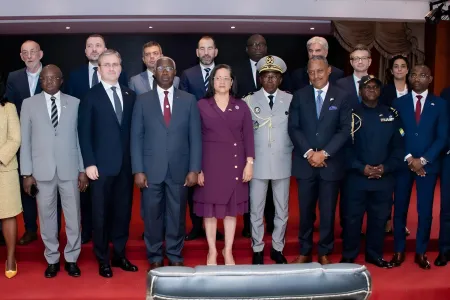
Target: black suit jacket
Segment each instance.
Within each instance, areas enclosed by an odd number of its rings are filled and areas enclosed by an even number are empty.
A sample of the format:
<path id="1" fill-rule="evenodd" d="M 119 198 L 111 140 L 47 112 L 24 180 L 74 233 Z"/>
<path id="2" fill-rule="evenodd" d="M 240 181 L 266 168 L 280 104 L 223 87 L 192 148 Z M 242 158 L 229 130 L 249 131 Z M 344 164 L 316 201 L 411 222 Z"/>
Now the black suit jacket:
<path id="1" fill-rule="evenodd" d="M 195 96 L 197 101 L 205 97 L 206 92 L 206 88 L 204 83 L 204 79 L 202 71 L 199 63 L 197 65 L 186 70 L 182 74 L 180 80 L 179 89 L 187 92 Z"/>
<path id="2" fill-rule="evenodd" d="M 21 106 L 24 99 L 31 97 L 30 92 L 27 74 L 25 68 L 11 72 L 8 76 L 6 86 L 6 90 L 5 97 L 12 103 L 16 105 L 17 112 L 20 117 Z M 42 90 L 39 78 L 36 87 L 35 94 L 39 94 Z"/>
<path id="3" fill-rule="evenodd" d="M 395 85 L 393 83 L 389 83 L 389 84 L 383 86 L 382 88 L 380 97 L 379 102 L 387 106 L 392 106 L 395 99 L 397 99 L 397 93 Z M 407 88 L 409 91 L 409 87 L 407 84 Z"/>
<path id="4" fill-rule="evenodd" d="M 296 91 L 306 86 L 310 85 L 309 77 L 307 73 L 307 68 L 300 68 L 296 70 L 291 74 L 291 79 L 292 91 Z M 329 79 L 330 83 L 335 83 L 340 79 L 344 77 L 344 72 L 341 70 L 333 66 L 331 66 L 331 73 Z"/>
<path id="5" fill-rule="evenodd" d="M 70 95 L 81 100 L 82 100 L 90 89 L 89 74 L 89 66 L 90 65 L 86 64 L 74 70 L 69 74 L 69 78 L 65 85 L 65 93 Z M 126 74 L 122 71 L 119 78 L 119 84 L 122 86 L 128 87 L 128 82 Z"/>
<path id="6" fill-rule="evenodd" d="M 315 176 L 319 172 L 320 177 L 325 180 L 335 181 L 343 178 L 345 166 L 344 163 L 345 157 L 344 146 L 350 137 L 351 127 L 351 116 L 352 110 L 348 102 L 349 94 L 335 85 L 330 84 L 324 101 L 319 119 L 317 119 L 315 94 L 313 86 L 308 86 L 294 93 L 289 111 L 288 126 L 289 135 L 294 145 L 294 151 L 292 175 L 300 179 L 307 179 Z M 313 168 L 304 156 L 309 149 L 326 151 L 330 156 L 326 161 L 328 167 L 320 168 Z"/>
<path id="7" fill-rule="evenodd" d="M 346 77 L 339 79 L 336 83 L 339 87 L 345 91 L 350 95 L 349 99 L 349 103 L 353 109 L 355 109 L 360 106 L 359 93 L 359 89 L 357 92 L 356 87 L 354 81 L 353 75 L 351 75 Z"/>
<path id="8" fill-rule="evenodd" d="M 127 170 L 131 177 L 130 133 L 132 113 L 136 97 L 135 93 L 130 89 L 124 86 L 120 85 L 123 99 L 123 111 L 121 125 L 118 121 L 112 104 L 102 83 L 100 83 L 91 88 L 87 93 L 79 107 L 78 130 L 80 147 L 85 167 L 96 165 L 99 172 L 99 176 L 117 176 L 122 169 Z"/>

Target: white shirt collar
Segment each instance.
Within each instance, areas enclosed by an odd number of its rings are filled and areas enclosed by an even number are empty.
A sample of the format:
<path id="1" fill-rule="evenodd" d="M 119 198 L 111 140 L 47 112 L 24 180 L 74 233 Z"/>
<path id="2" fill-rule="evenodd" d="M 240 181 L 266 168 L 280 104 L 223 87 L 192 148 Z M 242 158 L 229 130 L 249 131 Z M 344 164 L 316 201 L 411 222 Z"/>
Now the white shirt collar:
<path id="1" fill-rule="evenodd" d="M 256 68 L 256 64 L 259 62 L 253 61 L 252 59 L 248 59 L 250 60 L 250 65 L 251 63 L 252 68 Z"/>
<path id="2" fill-rule="evenodd" d="M 173 85 L 168 89 L 166 90 L 162 88 L 158 85 L 157 86 L 157 90 L 158 94 L 164 94 L 164 91 L 169 91 L 169 95 L 173 95 L 174 93 L 174 89 Z"/>
<path id="3" fill-rule="evenodd" d="M 210 72 L 214 69 L 215 65 L 215 64 L 213 61 L 212 64 L 210 66 L 206 66 L 201 63 L 200 64 L 202 71 L 206 72 L 205 69 L 206 68 L 210 68 Z"/>
<path id="4" fill-rule="evenodd" d="M 153 76 L 154 75 L 152 71 L 148 69 L 147 68 L 147 72 L 149 79 L 153 79 L 152 80 L 154 79 Z"/>
<path id="5" fill-rule="evenodd" d="M 422 97 L 421 102 L 425 100 L 427 98 L 428 94 L 428 90 L 426 90 L 420 94 L 415 93 L 417 92 L 412 91 L 412 96 L 414 100 L 417 100 L 417 95 L 421 95 Z"/>
<path id="6" fill-rule="evenodd" d="M 270 95 L 273 95 L 274 97 L 275 100 L 278 90 L 278 89 L 273 93 L 271 94 L 267 93 L 264 88 L 262 88 L 263 92 L 268 99 L 269 94 Z"/>
<path id="7" fill-rule="evenodd" d="M 120 87 L 119 83 L 117 82 L 113 85 L 110 84 L 105 82 L 106 81 L 101 80 L 101 84 L 102 82 L 104 89 L 105 87 L 105 90 L 111 89 L 112 86 L 113 88 L 113 86 L 117 88 L 117 92 L 119 92 L 121 90 Z"/>
<path id="8" fill-rule="evenodd" d="M 329 82 L 321 89 L 320 90 L 322 91 L 322 95 L 327 93 L 329 86 Z M 316 95 L 319 89 L 316 89 L 314 86 L 314 91 Z"/>
<path id="9" fill-rule="evenodd" d="M 93 65 L 90 61 L 88 65 L 90 70 L 91 68 L 93 70 L 94 67 L 98 67 L 98 65 Z"/>
<path id="10" fill-rule="evenodd" d="M 59 90 L 57 93 L 53 95 L 53 96 L 45 92 L 43 92 L 45 97 L 47 101 L 51 101 L 51 97 L 55 97 L 57 100 L 60 99 L 61 93 Z"/>

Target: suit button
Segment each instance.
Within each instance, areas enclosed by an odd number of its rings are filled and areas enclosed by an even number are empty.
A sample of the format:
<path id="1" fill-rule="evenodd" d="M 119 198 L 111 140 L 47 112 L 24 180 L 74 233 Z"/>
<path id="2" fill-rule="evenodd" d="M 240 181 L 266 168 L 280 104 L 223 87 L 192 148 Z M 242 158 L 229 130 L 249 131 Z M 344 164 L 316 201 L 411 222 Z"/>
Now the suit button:
<path id="1" fill-rule="evenodd" d="M 236 153 L 234 156 L 235 157 L 237 157 Z"/>
<path id="2" fill-rule="evenodd" d="M 237 169 L 238 167 L 236 164 L 235 168 Z"/>
<path id="3" fill-rule="evenodd" d="M 234 146 L 237 146 L 236 142 L 235 144 L 234 142 Z"/>
<path id="4" fill-rule="evenodd" d="M 238 178 L 238 177 L 236 177 L 235 179 L 237 182 Z"/>
<path id="5" fill-rule="evenodd" d="M 316 133 L 316 136 L 320 135 L 318 134 L 320 133 Z"/>
<path id="6" fill-rule="evenodd" d="M 415 133 L 415 136 L 418 136 L 418 133 Z"/>

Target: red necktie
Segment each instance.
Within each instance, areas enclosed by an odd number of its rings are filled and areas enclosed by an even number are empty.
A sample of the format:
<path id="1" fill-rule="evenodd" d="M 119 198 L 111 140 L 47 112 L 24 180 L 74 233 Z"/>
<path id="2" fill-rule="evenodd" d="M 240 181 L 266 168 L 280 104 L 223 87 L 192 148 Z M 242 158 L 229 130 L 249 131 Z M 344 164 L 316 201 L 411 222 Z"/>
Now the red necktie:
<path id="1" fill-rule="evenodd" d="M 164 119 L 166 123 L 167 126 L 169 126 L 171 117 L 170 104 L 169 105 L 168 93 L 169 93 L 168 91 L 164 91 L 165 96 L 164 99 Z"/>
<path id="2" fill-rule="evenodd" d="M 416 103 L 415 114 L 416 124 L 419 124 L 420 122 L 421 113 L 422 107 L 421 99 L 424 97 L 420 95 L 416 95 L 417 99 L 418 99 Z"/>

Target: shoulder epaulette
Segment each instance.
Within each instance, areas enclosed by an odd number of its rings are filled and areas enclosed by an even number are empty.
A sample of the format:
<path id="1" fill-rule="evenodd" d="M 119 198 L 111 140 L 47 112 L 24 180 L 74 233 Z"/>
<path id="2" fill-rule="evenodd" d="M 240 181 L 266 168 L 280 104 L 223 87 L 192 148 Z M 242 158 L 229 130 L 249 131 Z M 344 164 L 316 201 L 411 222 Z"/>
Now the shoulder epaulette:
<path id="1" fill-rule="evenodd" d="M 394 113 L 395 117 L 398 117 L 398 111 L 392 107 L 389 107 L 390 110 Z"/>

